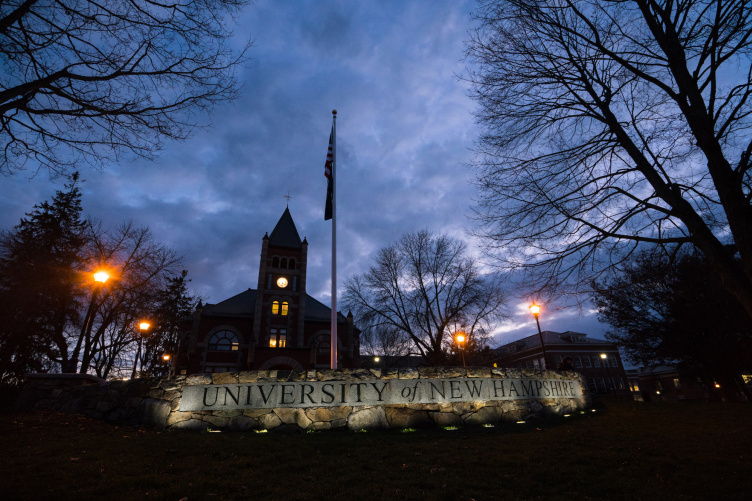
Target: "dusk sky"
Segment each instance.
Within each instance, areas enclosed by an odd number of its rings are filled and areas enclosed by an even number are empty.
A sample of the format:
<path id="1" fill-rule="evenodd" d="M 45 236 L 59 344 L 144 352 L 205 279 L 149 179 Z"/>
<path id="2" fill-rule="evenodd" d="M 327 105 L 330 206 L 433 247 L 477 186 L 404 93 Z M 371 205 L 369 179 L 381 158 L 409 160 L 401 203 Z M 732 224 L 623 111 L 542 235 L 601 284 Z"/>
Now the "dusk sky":
<path id="1" fill-rule="evenodd" d="M 218 107 L 206 120 L 212 124 L 183 143 L 168 143 L 155 162 L 125 158 L 100 172 L 82 165 L 84 213 L 112 227 L 129 220 L 150 228 L 158 241 L 174 248 L 183 258 L 193 289 L 209 302 L 217 302 L 257 285 L 261 238 L 274 227 L 288 203 L 301 237 L 309 239 L 308 293 L 327 304 L 330 300 L 331 222 L 323 221 L 326 181 L 323 173 L 333 108 L 337 110 L 338 228 L 338 271 L 340 291 L 344 280 L 369 268 L 377 250 L 408 232 L 425 229 L 465 240 L 473 253 L 480 255 L 477 243 L 467 235 L 473 224 L 470 215 L 476 192 L 472 182 L 473 145 L 480 131 L 473 118 L 474 103 L 468 96 L 468 85 L 459 78 L 468 72 L 463 47 L 473 24 L 474 1 L 431 0 L 356 2 L 346 0 L 288 1 L 257 0 L 237 17 L 236 38 L 238 48 L 250 37 L 254 42 L 239 77 L 244 85 L 238 100 Z M 0 180 L 0 228 L 10 229 L 36 204 L 49 199 L 63 186 L 63 178 L 50 182 L 48 174 L 31 169 Z M 543 330 L 574 330 L 601 338 L 605 327 L 576 307 L 557 309 L 553 305 L 540 315 Z M 508 304 L 514 320 L 498 329 L 493 346 L 538 332 L 522 296 Z"/>

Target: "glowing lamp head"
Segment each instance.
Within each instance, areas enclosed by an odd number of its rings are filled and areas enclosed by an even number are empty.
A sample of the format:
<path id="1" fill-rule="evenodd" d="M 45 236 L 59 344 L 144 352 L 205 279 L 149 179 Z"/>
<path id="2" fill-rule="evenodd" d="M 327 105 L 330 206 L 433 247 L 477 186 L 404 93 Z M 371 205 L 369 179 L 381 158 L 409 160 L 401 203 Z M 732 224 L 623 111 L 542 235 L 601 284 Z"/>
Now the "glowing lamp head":
<path id="1" fill-rule="evenodd" d="M 95 282 L 104 283 L 109 279 L 109 275 L 107 272 L 103 271 L 99 271 L 93 274 Z"/>
<path id="2" fill-rule="evenodd" d="M 374 362 L 376 363 L 380 362 L 380 357 L 374 357 Z"/>
<path id="3" fill-rule="evenodd" d="M 529 307 L 532 314 L 536 317 L 539 315 L 540 311 L 540 306 L 535 303 L 534 303 Z"/>
<path id="4" fill-rule="evenodd" d="M 607 357 L 607 355 L 606 354 L 602 354 L 601 353 L 600 358 L 605 360 Z"/>
<path id="5" fill-rule="evenodd" d="M 145 331 L 149 329 L 150 327 L 150 323 L 145 321 L 143 321 L 139 323 L 139 328 L 141 331 Z"/>
<path id="6" fill-rule="evenodd" d="M 464 343 L 466 339 L 465 335 L 462 333 L 460 333 L 456 335 L 456 341 L 459 343 Z"/>
<path id="7" fill-rule="evenodd" d="M 167 362 L 169 361 L 171 357 L 169 353 L 168 355 L 167 353 L 163 355 L 163 361 Z"/>

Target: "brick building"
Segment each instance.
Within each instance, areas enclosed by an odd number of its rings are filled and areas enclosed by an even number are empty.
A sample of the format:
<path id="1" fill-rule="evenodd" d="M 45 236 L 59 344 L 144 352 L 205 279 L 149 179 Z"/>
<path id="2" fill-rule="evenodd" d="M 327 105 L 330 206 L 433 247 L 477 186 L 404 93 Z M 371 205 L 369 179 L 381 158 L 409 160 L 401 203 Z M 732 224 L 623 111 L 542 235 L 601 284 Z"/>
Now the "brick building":
<path id="1" fill-rule="evenodd" d="M 625 371 L 616 344 L 603 340 L 589 337 L 585 334 L 569 331 L 563 333 L 544 331 L 540 337 L 538 333 L 504 345 L 495 350 L 498 359 L 497 365 L 501 367 L 533 368 L 538 369 L 542 368 L 557 369 L 564 358 L 571 357 L 574 370 L 581 373 L 585 378 L 591 391 L 595 393 L 610 393 L 620 395 L 630 395 Z M 547 363 L 544 364 L 543 350 L 541 346 L 541 336 L 545 349 Z"/>
<path id="2" fill-rule="evenodd" d="M 263 236 L 257 288 L 247 290 L 216 304 L 199 305 L 185 327 L 174 369 L 177 374 L 224 372 L 263 369 L 291 369 L 328 368 L 330 364 L 330 309 L 306 293 L 306 281 L 308 241 L 300 238 L 288 208 L 286 209 L 272 232 Z M 359 331 L 353 324 L 352 315 L 344 316 L 338 313 L 338 367 L 356 367 L 359 359 Z"/>

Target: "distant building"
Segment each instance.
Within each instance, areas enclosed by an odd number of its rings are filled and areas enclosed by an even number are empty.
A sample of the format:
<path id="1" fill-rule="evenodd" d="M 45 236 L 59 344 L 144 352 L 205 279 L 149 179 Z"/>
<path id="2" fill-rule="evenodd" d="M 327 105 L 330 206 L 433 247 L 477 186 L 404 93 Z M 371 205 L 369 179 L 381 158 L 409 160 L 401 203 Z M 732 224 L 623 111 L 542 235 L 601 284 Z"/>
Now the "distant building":
<path id="1" fill-rule="evenodd" d="M 199 305 L 190 321 L 186 323 L 174 369 L 176 374 L 227 372 L 262 369 L 290 369 L 299 370 L 330 367 L 330 338 L 331 309 L 306 293 L 308 253 L 308 242 L 300 238 L 288 208 L 285 210 L 272 233 L 263 237 L 257 288 L 247 290 L 216 304 Z M 359 366 L 359 330 L 354 326 L 352 314 L 345 316 L 338 313 L 338 366 L 345 368 Z"/>
<path id="2" fill-rule="evenodd" d="M 726 389 L 716 382 L 707 378 L 699 371 L 680 371 L 677 367 L 669 365 L 652 367 L 642 367 L 628 370 L 627 375 L 630 389 L 635 399 L 643 401 L 672 401 L 695 400 L 723 400 L 727 398 Z"/>
<path id="3" fill-rule="evenodd" d="M 563 333 L 544 331 L 541 336 L 535 334 L 504 345 L 494 350 L 498 358 L 497 365 L 501 367 L 510 367 L 540 369 L 558 369 L 565 358 L 571 358 L 574 369 L 585 377 L 591 393 L 610 393 L 624 395 L 630 395 L 626 374 L 620 356 L 617 345 L 607 341 L 588 337 L 586 334 L 569 331 Z M 544 363 L 543 352 L 540 339 L 542 337 L 548 363 Z"/>

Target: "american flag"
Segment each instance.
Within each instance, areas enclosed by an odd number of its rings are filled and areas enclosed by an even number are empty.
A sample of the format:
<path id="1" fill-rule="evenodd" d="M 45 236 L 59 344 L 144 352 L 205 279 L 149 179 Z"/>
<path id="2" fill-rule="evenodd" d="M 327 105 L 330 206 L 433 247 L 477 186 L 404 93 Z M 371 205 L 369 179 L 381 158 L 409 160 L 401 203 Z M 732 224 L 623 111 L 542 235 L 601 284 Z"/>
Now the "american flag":
<path id="1" fill-rule="evenodd" d="M 332 129 L 330 136 L 327 155 L 325 165 L 325 176 L 330 180 L 332 175 L 333 155 L 333 139 L 334 129 Z"/>
<path id="2" fill-rule="evenodd" d="M 334 138 L 335 130 L 333 124 L 330 136 L 327 156 L 325 166 L 325 175 L 328 180 L 327 185 L 327 193 L 325 207 L 325 220 L 330 220 L 333 216 L 333 170 L 334 154 L 333 150 L 334 146 Z"/>

